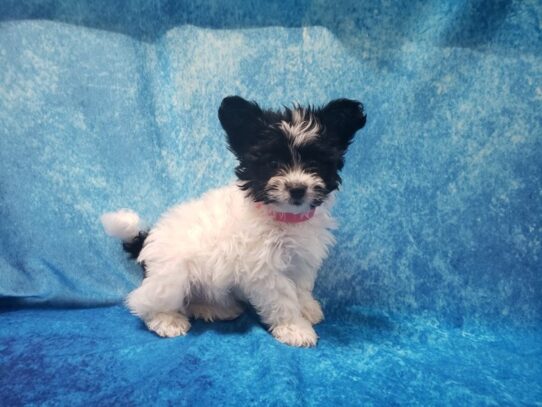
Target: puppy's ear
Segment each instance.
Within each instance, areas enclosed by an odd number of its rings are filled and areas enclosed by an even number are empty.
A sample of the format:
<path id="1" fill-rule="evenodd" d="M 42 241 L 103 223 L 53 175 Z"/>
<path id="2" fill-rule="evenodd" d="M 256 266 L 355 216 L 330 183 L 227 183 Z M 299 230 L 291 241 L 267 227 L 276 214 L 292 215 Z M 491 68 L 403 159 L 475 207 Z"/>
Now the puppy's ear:
<path id="1" fill-rule="evenodd" d="M 363 128 L 366 122 L 366 117 L 362 103 L 356 100 L 344 99 L 335 99 L 319 110 L 317 114 L 321 122 L 326 127 L 326 135 L 334 145 L 343 151 L 345 151 L 352 140 L 357 130 Z"/>
<path id="2" fill-rule="evenodd" d="M 229 96 L 224 98 L 218 112 L 218 117 L 223 128 L 226 132 L 229 146 L 239 159 L 254 141 L 257 135 L 265 125 L 262 111 L 258 105 L 254 102 L 250 102 L 238 96 Z"/>

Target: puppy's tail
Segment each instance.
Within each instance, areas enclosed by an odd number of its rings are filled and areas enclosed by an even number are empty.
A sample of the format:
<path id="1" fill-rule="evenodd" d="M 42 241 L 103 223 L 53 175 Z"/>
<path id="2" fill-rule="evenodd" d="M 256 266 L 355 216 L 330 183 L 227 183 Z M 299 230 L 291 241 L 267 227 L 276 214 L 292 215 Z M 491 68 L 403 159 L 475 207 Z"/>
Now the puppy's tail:
<path id="1" fill-rule="evenodd" d="M 109 235 L 121 239 L 123 243 L 123 248 L 132 258 L 137 259 L 143 247 L 145 240 L 148 236 L 148 232 L 143 230 L 142 223 L 138 214 L 131 210 L 127 209 L 122 209 L 115 212 L 104 213 L 101 217 L 101 221 L 105 231 Z"/>

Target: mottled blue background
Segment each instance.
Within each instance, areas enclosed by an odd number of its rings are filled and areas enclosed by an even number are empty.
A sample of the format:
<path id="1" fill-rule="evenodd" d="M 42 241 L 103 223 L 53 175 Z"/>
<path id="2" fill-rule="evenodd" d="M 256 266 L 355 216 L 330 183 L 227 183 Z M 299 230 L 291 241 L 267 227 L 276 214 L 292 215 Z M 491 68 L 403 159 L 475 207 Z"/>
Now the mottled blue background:
<path id="1" fill-rule="evenodd" d="M 0 2 L 0 303 L 8 308 L 0 315 L 0 394 L 13 404 L 113 402 L 133 404 L 236 401 L 284 404 L 370 403 L 542 404 L 542 272 L 542 3 L 538 1 L 287 1 L 159 1 L 5 0 Z M 141 271 L 124 257 L 117 242 L 105 236 L 98 221 L 100 213 L 126 206 L 135 209 L 151 224 L 167 207 L 232 180 L 234 161 L 225 144 L 216 113 L 222 97 L 236 93 L 270 107 L 296 102 L 322 104 L 337 96 L 361 99 L 365 104 L 369 122 L 350 148 L 335 213 L 341 225 L 336 246 L 321 271 L 316 290 L 329 318 L 319 329 L 321 344 L 315 351 L 292 350 L 272 341 L 252 315 L 232 324 L 196 325 L 201 335 L 162 341 L 150 334 L 122 308 L 69 311 L 36 310 L 45 307 L 103 306 L 117 303 L 141 280 Z M 255 376 L 248 372 L 264 360 L 273 366 Z M 250 345 L 258 348 L 240 357 L 236 350 Z"/>

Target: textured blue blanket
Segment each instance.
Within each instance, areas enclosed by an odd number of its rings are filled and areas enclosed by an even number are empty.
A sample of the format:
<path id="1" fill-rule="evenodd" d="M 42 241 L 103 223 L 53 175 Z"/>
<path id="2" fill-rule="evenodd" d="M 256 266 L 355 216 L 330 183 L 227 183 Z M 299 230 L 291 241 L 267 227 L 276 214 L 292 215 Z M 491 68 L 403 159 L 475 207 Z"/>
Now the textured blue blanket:
<path id="1" fill-rule="evenodd" d="M 78 404 L 160 404 L 196 401 L 233 404 L 236 399 L 269 404 L 413 404 L 417 403 L 533 404 L 542 402 L 541 361 L 542 288 L 542 108 L 542 4 L 538 1 L 315 1 L 166 1 L 4 0 L 0 5 L 0 303 L 11 310 L 0 314 L 0 398 L 10 405 L 27 403 Z M 105 237 L 98 220 L 102 212 L 123 207 L 135 208 L 150 224 L 169 206 L 232 180 L 234 160 L 227 148 L 215 113 L 223 96 L 236 93 L 270 107 L 297 102 L 319 104 L 340 96 L 363 100 L 369 121 L 350 149 L 335 213 L 341 225 L 337 245 L 321 270 L 316 291 L 329 319 L 317 329 L 322 339 L 317 350 L 294 350 L 273 342 L 252 317 L 214 326 L 197 325 L 190 337 L 163 341 L 147 333 L 123 308 L 53 311 L 38 308 L 113 305 L 140 282 L 141 270 L 126 259 L 117 242 Z"/>
<path id="2" fill-rule="evenodd" d="M 162 339 L 147 331 L 143 324 L 119 307 L 65 311 L 19 310 L 2 315 L 0 384 L 3 406 L 13 406 L 22 404 L 77 405 L 142 405 L 233 406 L 256 405 L 290 406 L 381 405 L 534 405 L 541 400 L 540 381 L 542 374 L 542 332 L 540 328 L 510 327 L 467 322 L 460 327 L 446 324 L 430 316 L 403 317 L 372 312 L 354 307 L 345 309 L 340 320 L 335 318 L 315 327 L 321 338 L 316 349 L 299 349 L 280 344 L 261 327 L 253 315 L 244 315 L 234 322 L 207 324 L 196 321 L 188 336 L 175 339 Z"/>

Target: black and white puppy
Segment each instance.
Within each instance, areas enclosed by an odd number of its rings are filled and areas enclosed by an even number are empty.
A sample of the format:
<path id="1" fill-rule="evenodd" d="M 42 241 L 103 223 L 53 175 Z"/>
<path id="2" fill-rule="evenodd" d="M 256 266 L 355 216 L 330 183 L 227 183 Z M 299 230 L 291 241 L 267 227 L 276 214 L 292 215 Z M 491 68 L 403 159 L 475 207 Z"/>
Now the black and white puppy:
<path id="1" fill-rule="evenodd" d="M 335 224 L 330 212 L 332 198 L 341 181 L 339 174 L 344 162 L 344 155 L 356 132 L 365 125 L 366 117 L 361 102 L 345 99 L 335 100 L 321 108 L 295 106 L 281 111 L 263 110 L 256 104 L 235 95 L 224 99 L 218 111 L 219 120 L 226 133 L 229 146 L 240 163 L 235 170 L 238 180 L 233 184 L 207 192 L 200 199 L 180 204 L 168 210 L 148 233 L 141 231 L 139 216 L 130 209 L 104 214 L 102 220 L 106 232 L 123 240 L 125 249 L 134 255 L 145 268 L 146 276 L 140 286 L 128 295 L 126 303 L 131 311 L 143 319 L 149 329 L 164 337 L 184 336 L 190 328 L 189 317 L 201 318 L 208 321 L 234 319 L 242 313 L 242 302 L 250 302 L 277 340 L 293 346 L 314 346 L 318 340 L 312 325 L 324 319 L 321 307 L 312 295 L 317 272 L 334 241 L 331 231 Z"/>

